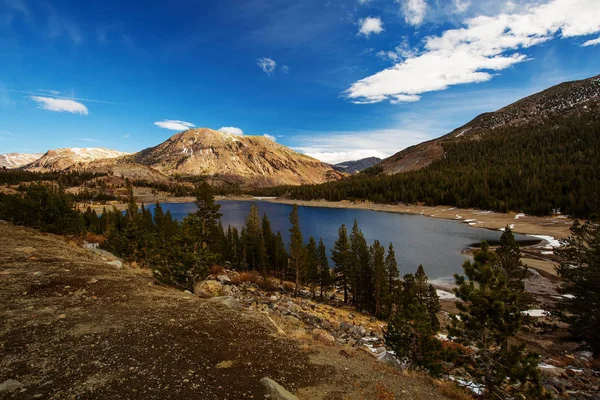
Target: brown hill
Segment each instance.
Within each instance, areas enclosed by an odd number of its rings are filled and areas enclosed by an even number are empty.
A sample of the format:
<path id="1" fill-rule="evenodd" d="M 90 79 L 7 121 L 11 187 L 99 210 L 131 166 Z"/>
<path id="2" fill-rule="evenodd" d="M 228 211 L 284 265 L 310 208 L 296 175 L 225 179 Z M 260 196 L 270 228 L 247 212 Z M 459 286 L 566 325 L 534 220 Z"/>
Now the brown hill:
<path id="1" fill-rule="evenodd" d="M 142 151 L 126 158 L 133 162 L 149 166 L 167 175 L 181 175 L 206 176 L 217 182 L 240 184 L 247 186 L 293 185 L 319 183 L 342 178 L 345 174 L 336 171 L 330 166 L 310 157 L 296 152 L 265 137 L 259 136 L 239 136 L 204 128 L 188 130 L 177 134 L 157 146 Z"/>
<path id="2" fill-rule="evenodd" d="M 493 133 L 496 129 L 506 127 L 518 127 L 528 125 L 534 126 L 546 122 L 550 117 L 576 115 L 589 112 L 594 109 L 596 104 L 600 104 L 600 75 L 588 79 L 562 83 L 543 91 L 525 98 L 494 112 L 481 114 L 465 125 L 456 129 L 445 136 L 407 148 L 382 161 L 378 166 L 384 173 L 391 174 L 421 169 L 443 156 L 444 152 L 442 144 L 449 142 L 454 142 L 478 140 L 485 136 Z"/>
<path id="3" fill-rule="evenodd" d="M 83 165 L 92 161 L 103 159 L 110 159 L 129 154 L 115 150 L 100 148 L 60 148 L 62 149 L 49 150 L 42 157 L 22 167 L 29 171 L 41 172 L 60 171 Z"/>
<path id="4" fill-rule="evenodd" d="M 24 165 L 31 163 L 40 158 L 43 154 L 34 154 L 12 153 L 6 154 L 0 154 L 0 168 L 6 168 L 10 169 L 14 168 L 18 168 Z"/>

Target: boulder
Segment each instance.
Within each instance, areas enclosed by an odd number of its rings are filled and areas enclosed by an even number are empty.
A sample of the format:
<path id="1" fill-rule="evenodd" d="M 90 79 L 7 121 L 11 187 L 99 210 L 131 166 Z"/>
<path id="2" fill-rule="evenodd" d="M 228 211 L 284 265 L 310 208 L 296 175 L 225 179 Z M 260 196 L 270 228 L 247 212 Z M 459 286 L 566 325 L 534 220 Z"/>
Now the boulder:
<path id="1" fill-rule="evenodd" d="M 12 379 L 8 379 L 0 384 L 0 393 L 3 392 L 11 392 L 19 389 L 23 386 L 19 381 Z"/>
<path id="2" fill-rule="evenodd" d="M 222 284 L 229 284 L 231 283 L 231 279 L 227 275 L 223 274 L 217 276 L 217 281 L 218 281 Z"/>
<path id="3" fill-rule="evenodd" d="M 298 398 L 294 395 L 289 392 L 284 388 L 276 382 L 269 378 L 261 378 L 261 383 L 265 388 L 270 399 L 275 400 L 298 400 Z"/>
<path id="4" fill-rule="evenodd" d="M 115 261 L 107 262 L 108 265 L 116 266 L 115 267 L 119 269 L 122 268 L 123 265 L 121 261 L 119 260 L 113 260 Z"/>
<path id="5" fill-rule="evenodd" d="M 222 284 L 217 281 L 209 280 L 198 282 L 194 285 L 193 291 L 196 296 L 203 298 L 209 298 L 221 296 L 223 292 L 223 288 Z"/>
<path id="6" fill-rule="evenodd" d="M 220 296 L 218 297 L 214 297 L 210 299 L 210 301 L 216 302 L 224 305 L 232 309 L 240 309 L 241 307 L 240 302 L 239 304 L 238 300 L 231 296 Z"/>
<path id="7" fill-rule="evenodd" d="M 312 332 L 312 336 L 315 341 L 322 343 L 326 345 L 331 346 L 335 345 L 335 338 L 330 334 L 326 331 L 322 329 L 314 329 Z"/>

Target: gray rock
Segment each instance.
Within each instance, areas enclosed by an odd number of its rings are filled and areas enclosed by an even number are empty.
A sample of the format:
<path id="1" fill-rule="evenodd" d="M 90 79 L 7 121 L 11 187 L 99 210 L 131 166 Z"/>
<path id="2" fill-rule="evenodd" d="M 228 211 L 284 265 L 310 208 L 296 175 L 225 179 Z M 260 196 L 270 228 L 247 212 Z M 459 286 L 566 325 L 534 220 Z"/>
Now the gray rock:
<path id="1" fill-rule="evenodd" d="M 123 267 L 123 265 L 121 261 L 119 260 L 116 260 L 112 261 L 106 263 L 109 265 L 110 265 L 114 266 L 119 269 Z"/>
<path id="2" fill-rule="evenodd" d="M 23 385 L 18 381 L 13 379 L 9 379 L 0 384 L 0 392 L 9 392 L 14 391 L 21 388 Z"/>
<path id="3" fill-rule="evenodd" d="M 224 305 L 232 309 L 240 309 L 241 307 L 240 303 L 234 297 L 230 296 L 221 296 L 217 297 L 214 297 L 209 300 L 215 302 L 216 302 Z"/>
<path id="4" fill-rule="evenodd" d="M 223 274 L 224 275 L 219 275 L 217 276 L 217 280 L 222 284 L 229 284 L 231 283 L 231 279 L 227 275 Z"/>
<path id="5" fill-rule="evenodd" d="M 298 398 L 294 395 L 289 392 L 284 388 L 276 382 L 269 378 L 261 378 L 261 383 L 265 388 L 270 399 L 277 400 L 298 400 Z"/>

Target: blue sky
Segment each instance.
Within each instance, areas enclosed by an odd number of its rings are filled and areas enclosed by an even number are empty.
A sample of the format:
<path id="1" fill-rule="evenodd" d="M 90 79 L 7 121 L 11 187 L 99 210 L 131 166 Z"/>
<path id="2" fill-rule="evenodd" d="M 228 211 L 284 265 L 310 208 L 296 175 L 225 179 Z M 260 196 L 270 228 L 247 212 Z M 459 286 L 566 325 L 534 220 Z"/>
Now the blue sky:
<path id="1" fill-rule="evenodd" d="M 103 147 L 133 152 L 159 143 L 186 126 L 207 127 L 251 135 L 269 135 L 280 143 L 332 163 L 371 155 L 388 156 L 407 146 L 445 134 L 476 116 L 563 81 L 600 75 L 600 2 L 596 0 L 526 0 L 522 1 L 460 0 L 221 0 L 217 2 L 184 0 L 158 1 L 80 1 L 0 0 L 0 152 L 41 152 L 58 147 Z"/>

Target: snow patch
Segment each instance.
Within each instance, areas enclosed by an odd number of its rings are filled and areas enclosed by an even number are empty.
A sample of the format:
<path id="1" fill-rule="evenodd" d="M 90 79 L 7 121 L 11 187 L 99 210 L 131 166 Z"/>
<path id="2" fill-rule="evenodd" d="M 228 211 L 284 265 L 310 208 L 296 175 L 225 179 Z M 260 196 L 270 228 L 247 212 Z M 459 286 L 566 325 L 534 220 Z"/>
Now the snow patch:
<path id="1" fill-rule="evenodd" d="M 523 311 L 523 314 L 526 315 L 533 317 L 542 317 L 547 315 L 547 311 L 546 310 L 538 309 L 533 309 L 529 310 Z"/>
<path id="2" fill-rule="evenodd" d="M 548 244 L 545 248 L 553 248 L 560 247 L 560 241 L 551 236 L 543 235 L 528 235 L 526 236 L 534 237 L 545 240 Z"/>
<path id="3" fill-rule="evenodd" d="M 437 294 L 440 299 L 447 300 L 456 299 L 456 297 L 453 293 L 439 289 L 435 289 Z"/>
<path id="4" fill-rule="evenodd" d="M 520 214 L 515 215 L 515 219 L 517 219 L 527 216 L 523 213 L 518 213 Z"/>

